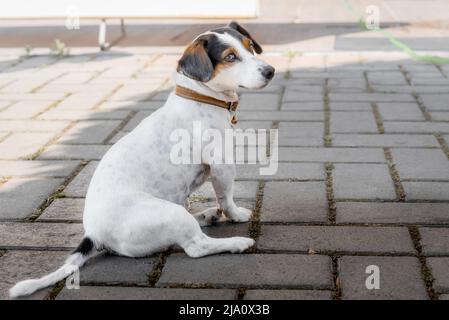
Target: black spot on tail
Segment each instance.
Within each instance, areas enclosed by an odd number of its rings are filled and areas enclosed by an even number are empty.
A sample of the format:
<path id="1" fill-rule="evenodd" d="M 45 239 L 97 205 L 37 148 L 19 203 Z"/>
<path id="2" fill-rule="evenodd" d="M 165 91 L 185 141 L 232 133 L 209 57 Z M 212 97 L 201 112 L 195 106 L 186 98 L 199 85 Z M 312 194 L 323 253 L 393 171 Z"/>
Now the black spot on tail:
<path id="1" fill-rule="evenodd" d="M 79 245 L 73 252 L 74 253 L 81 253 L 82 255 L 86 255 L 89 253 L 90 253 L 94 246 L 94 244 L 90 238 L 87 237 L 83 239 Z"/>

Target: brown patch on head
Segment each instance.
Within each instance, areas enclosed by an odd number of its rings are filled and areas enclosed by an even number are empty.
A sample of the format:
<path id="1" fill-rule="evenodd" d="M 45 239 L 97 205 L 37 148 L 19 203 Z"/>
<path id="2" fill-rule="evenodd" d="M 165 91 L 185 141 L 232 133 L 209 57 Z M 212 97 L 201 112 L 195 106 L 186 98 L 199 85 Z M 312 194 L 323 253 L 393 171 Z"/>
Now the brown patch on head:
<path id="1" fill-rule="evenodd" d="M 195 80 L 205 82 L 209 81 L 211 79 L 214 67 L 210 58 L 207 50 L 208 42 L 210 41 L 211 35 L 204 35 L 197 39 L 187 47 L 183 55 L 178 63 L 177 71 Z"/>
<path id="2" fill-rule="evenodd" d="M 252 54 L 254 54 L 254 48 L 253 41 L 250 39 L 246 37 L 244 37 L 241 41 L 243 46 L 244 46 L 246 50 L 250 52 Z"/>

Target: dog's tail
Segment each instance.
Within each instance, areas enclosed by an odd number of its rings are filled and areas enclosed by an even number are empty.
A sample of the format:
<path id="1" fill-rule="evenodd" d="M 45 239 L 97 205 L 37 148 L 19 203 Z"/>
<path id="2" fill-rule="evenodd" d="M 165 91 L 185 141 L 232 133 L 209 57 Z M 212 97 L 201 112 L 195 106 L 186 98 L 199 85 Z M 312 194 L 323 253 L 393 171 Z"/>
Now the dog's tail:
<path id="1" fill-rule="evenodd" d="M 32 279 L 21 281 L 9 290 L 9 294 L 12 299 L 20 296 L 29 295 L 40 289 L 47 287 L 54 284 L 72 274 L 88 260 L 97 251 L 92 240 L 88 237 L 84 237 L 80 244 L 66 260 L 63 266 L 51 273 L 39 279 Z"/>

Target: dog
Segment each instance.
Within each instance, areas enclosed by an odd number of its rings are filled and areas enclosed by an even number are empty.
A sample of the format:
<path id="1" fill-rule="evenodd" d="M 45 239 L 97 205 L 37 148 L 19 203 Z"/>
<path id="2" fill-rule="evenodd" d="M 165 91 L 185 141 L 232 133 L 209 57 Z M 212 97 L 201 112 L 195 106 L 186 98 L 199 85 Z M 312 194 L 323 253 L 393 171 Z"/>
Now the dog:
<path id="1" fill-rule="evenodd" d="M 170 94 L 165 104 L 144 120 L 132 131 L 111 147 L 101 160 L 92 178 L 86 195 L 83 222 L 85 232 L 83 240 L 61 267 L 54 272 L 39 279 L 30 279 L 18 283 L 9 290 L 11 298 L 27 295 L 58 282 L 70 275 L 98 252 L 106 250 L 122 256 L 135 257 L 147 256 L 176 245 L 182 248 L 189 257 L 196 258 L 223 252 L 241 253 L 255 244 L 254 240 L 246 237 L 212 238 L 202 232 L 201 226 L 212 224 L 217 218 L 217 212 L 222 212 L 230 222 L 249 222 L 252 211 L 236 205 L 233 199 L 233 187 L 235 172 L 235 164 L 215 164 L 204 158 L 201 163 L 176 165 L 170 161 L 170 133 L 181 127 L 192 134 L 192 122 L 199 121 L 204 130 L 212 128 L 221 132 L 233 128 L 233 113 L 238 100 L 237 91 L 241 88 L 256 89 L 265 87 L 273 78 L 275 71 L 273 67 L 259 59 L 256 55 L 262 53 L 262 48 L 238 22 L 232 22 L 226 26 L 211 30 L 196 37 L 188 46 L 179 61 L 174 77 L 176 90 Z M 219 206 L 196 214 L 189 213 L 186 208 L 186 202 L 190 194 L 205 182 L 210 176 Z"/>

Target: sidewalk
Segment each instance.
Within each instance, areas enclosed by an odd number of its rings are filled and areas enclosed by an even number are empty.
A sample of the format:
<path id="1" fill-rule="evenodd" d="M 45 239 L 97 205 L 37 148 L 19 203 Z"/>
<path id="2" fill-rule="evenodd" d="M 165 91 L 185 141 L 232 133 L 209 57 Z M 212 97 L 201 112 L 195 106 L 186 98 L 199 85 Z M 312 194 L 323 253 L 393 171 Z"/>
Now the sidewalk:
<path id="1" fill-rule="evenodd" d="M 275 176 L 259 176 L 255 166 L 238 166 L 235 194 L 238 204 L 255 210 L 251 222 L 244 224 L 226 224 L 203 229 L 211 236 L 252 236 L 256 241 L 256 249 L 244 254 L 224 254 L 197 259 L 188 258 L 184 253 L 172 250 L 141 259 L 107 256 L 96 258 L 81 269 L 81 290 L 67 290 L 63 282 L 34 294 L 32 299 L 321 299 L 449 299 L 449 92 L 449 65 L 439 66 L 417 62 L 398 52 L 386 40 L 371 32 L 363 32 L 339 9 L 323 18 L 318 15 L 317 6 L 309 6 L 299 13 L 264 18 L 250 26 L 266 50 L 264 58 L 276 67 L 277 73 L 271 85 L 261 91 L 242 93 L 238 114 L 239 126 L 243 128 L 279 128 L 279 170 Z M 83 236 L 82 211 L 89 181 L 100 159 L 109 147 L 164 103 L 173 86 L 171 75 L 185 43 L 209 24 L 188 27 L 180 24 L 172 26 L 133 26 L 127 38 L 112 50 L 99 53 L 90 31 L 67 42 L 72 54 L 64 58 L 48 55 L 47 44 L 39 44 L 30 57 L 24 57 L 24 45 L 29 39 L 38 38 L 39 32 L 12 37 L 11 29 L 0 29 L 0 116 L 0 299 L 7 299 L 7 289 L 20 280 L 44 275 L 58 267 Z M 392 32 L 414 48 L 447 55 L 447 29 L 438 23 L 424 24 L 425 5 L 418 1 L 424 15 L 413 17 L 414 10 L 404 10 L 405 1 L 373 1 L 389 8 L 385 22 L 391 24 Z M 214 205 L 212 186 L 207 182 L 192 198 L 192 211 Z M 380 290 L 368 290 L 365 285 L 369 265 L 379 266 Z M 154 28 L 166 31 L 153 41 Z M 436 0 L 431 2 L 443 8 L 446 4 Z M 9 37 L 12 43 L 1 42 Z M 294 23 L 301 18 L 305 24 Z"/>

